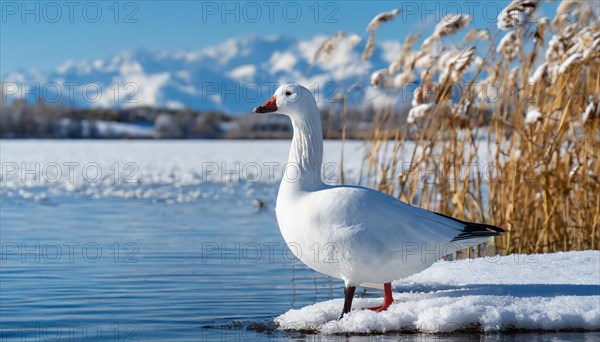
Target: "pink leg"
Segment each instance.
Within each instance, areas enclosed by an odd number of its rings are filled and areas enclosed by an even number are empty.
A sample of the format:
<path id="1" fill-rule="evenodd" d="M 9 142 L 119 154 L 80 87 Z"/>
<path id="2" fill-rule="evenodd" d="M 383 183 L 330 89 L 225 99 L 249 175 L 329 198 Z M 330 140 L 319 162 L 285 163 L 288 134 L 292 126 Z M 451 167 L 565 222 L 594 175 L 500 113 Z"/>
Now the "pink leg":
<path id="1" fill-rule="evenodd" d="M 393 302 L 392 290 L 391 283 L 385 283 L 384 286 L 384 301 L 383 305 L 375 307 L 365 308 L 365 309 L 374 311 L 378 312 L 385 311 Z"/>

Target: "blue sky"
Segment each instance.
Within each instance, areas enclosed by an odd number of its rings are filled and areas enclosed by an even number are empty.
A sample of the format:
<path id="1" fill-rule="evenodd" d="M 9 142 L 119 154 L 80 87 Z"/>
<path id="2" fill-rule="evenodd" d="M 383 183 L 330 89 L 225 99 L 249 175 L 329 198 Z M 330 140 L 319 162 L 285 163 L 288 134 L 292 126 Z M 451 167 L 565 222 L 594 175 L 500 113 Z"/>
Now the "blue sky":
<path id="1" fill-rule="evenodd" d="M 75 60 L 107 58 L 121 51 L 143 49 L 158 51 L 197 50 L 220 42 L 226 39 L 252 33 L 259 35 L 285 35 L 303 39 L 318 34 L 331 35 L 340 30 L 365 35 L 365 27 L 375 14 L 400 7 L 403 11 L 394 22 L 383 26 L 378 35 L 378 39 L 403 39 L 408 32 L 421 32 L 425 35 L 431 32 L 436 21 L 446 14 L 460 12 L 473 15 L 476 27 L 493 26 L 497 14 L 509 1 L 288 1 L 232 1 L 228 2 L 222 1 L 81 1 L 59 2 L 29 1 L 24 2 L 1 0 L 0 5 L 0 74 L 32 68 L 48 72 L 69 59 Z M 542 14 L 553 14 L 556 4 L 545 3 L 542 7 Z"/>

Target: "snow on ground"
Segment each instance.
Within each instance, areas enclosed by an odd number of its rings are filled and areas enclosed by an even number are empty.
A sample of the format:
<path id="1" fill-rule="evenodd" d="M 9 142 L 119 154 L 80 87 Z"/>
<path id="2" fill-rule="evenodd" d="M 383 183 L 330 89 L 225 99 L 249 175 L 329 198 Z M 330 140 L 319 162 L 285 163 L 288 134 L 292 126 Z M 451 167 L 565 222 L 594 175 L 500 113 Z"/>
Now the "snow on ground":
<path id="1" fill-rule="evenodd" d="M 97 129 L 100 136 L 107 137 L 119 137 L 123 136 L 127 137 L 148 138 L 153 138 L 155 134 L 154 127 L 150 125 L 151 126 L 137 124 L 118 122 L 105 121 L 101 120 L 96 120 L 98 121 L 94 121 L 95 128 Z"/>
<path id="2" fill-rule="evenodd" d="M 283 330 L 309 330 L 328 334 L 339 333 L 383 333 L 395 331 L 412 331 L 436 333 L 471 330 L 490 332 L 498 332 L 518 330 L 600 330 L 600 251 L 585 251 L 550 254 L 515 255 L 455 261 L 440 261 L 425 271 L 393 283 L 395 303 L 385 312 L 378 313 L 355 308 L 380 305 L 383 298 L 355 298 L 353 305 L 354 311 L 337 321 L 344 300 L 337 299 L 314 304 L 297 310 L 290 310 L 274 320 Z"/>

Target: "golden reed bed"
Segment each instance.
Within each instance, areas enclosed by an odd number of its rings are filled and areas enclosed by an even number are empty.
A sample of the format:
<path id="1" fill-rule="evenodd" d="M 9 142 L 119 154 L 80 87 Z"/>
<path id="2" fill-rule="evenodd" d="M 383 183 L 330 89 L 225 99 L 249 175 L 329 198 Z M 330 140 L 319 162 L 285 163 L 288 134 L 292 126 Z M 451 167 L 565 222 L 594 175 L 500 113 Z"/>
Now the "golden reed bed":
<path id="1" fill-rule="evenodd" d="M 485 252 L 505 254 L 600 249 L 600 105 L 600 22 L 590 2 L 563 1 L 559 6 L 554 19 L 541 17 L 538 12 L 539 1 L 515 0 L 500 14 L 495 32 L 468 27 L 471 19 L 465 14 L 448 15 L 436 26 L 433 34 L 416 47 L 419 36 L 410 35 L 404 39 L 401 55 L 387 68 L 375 71 L 371 78 L 371 86 L 399 96 L 410 89 L 414 94 L 409 115 L 399 115 L 397 108 L 379 109 L 369 140 L 370 150 L 362 176 L 374 187 L 416 205 L 469 221 L 484 222 L 506 228 L 508 233 L 494 241 Z M 366 28 L 370 35 L 363 54 L 364 62 L 370 58 L 375 47 L 375 35 L 381 24 L 393 20 L 398 10 L 377 15 Z M 321 59 L 335 49 L 343 34 L 339 33 L 323 43 L 314 60 Z M 400 158 L 401 148 L 408 143 L 417 145 L 411 155 Z M 422 170 L 438 170 L 442 176 L 433 180 L 423 176 Z M 470 29 L 458 44 L 455 32 Z"/>

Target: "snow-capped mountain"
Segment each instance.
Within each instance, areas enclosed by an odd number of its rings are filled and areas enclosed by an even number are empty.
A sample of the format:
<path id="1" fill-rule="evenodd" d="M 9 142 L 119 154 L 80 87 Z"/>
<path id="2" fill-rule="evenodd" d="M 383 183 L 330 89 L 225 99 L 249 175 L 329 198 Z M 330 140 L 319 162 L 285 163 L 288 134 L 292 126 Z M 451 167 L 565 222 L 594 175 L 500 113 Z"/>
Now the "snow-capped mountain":
<path id="1" fill-rule="evenodd" d="M 317 36 L 304 40 L 299 40 L 286 37 L 260 37 L 252 35 L 225 41 L 218 45 L 196 51 L 164 52 L 151 52 L 144 50 L 120 53 L 106 60 L 84 61 L 68 61 L 51 72 L 46 74 L 35 71 L 9 73 L 3 77 L 3 92 L 9 101 L 20 98 L 33 101 L 36 95 L 48 102 L 60 102 L 70 106 L 85 107 L 109 107 L 152 106 L 172 108 L 182 108 L 187 107 L 200 110 L 217 110 L 233 113 L 245 113 L 268 98 L 279 83 L 295 81 L 317 92 L 321 105 L 326 105 L 333 98 L 351 89 L 360 89 L 349 94 L 350 101 L 359 103 L 365 100 L 365 89 L 360 88 L 368 85 L 371 72 L 375 69 L 387 66 L 399 50 L 399 44 L 388 42 L 379 44 L 372 58 L 367 62 L 360 61 L 364 43 L 345 35 L 331 54 L 317 63 L 313 63 L 315 52 L 327 37 Z"/>

